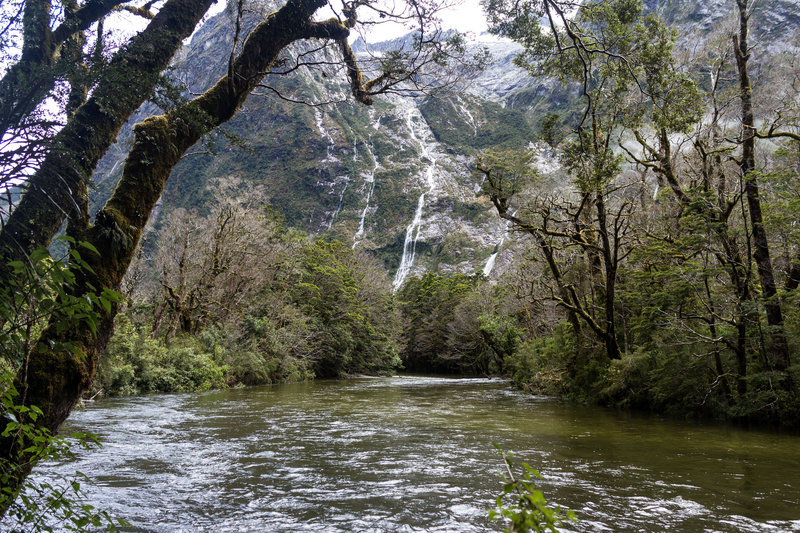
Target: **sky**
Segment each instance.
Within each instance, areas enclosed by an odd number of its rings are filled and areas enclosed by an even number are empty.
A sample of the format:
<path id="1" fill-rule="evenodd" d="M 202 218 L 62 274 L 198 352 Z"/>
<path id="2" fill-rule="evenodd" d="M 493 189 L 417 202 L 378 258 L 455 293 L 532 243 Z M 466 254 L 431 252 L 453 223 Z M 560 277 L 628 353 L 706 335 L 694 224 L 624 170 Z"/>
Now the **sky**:
<path id="1" fill-rule="evenodd" d="M 477 35 L 487 30 L 487 26 L 484 14 L 479 4 L 479 0 L 456 0 L 458 4 L 439 13 L 439 18 L 442 19 L 443 27 L 447 29 L 454 29 L 464 33 L 471 32 Z M 368 36 L 368 41 L 375 42 L 388 40 L 408 33 L 408 29 L 398 25 L 391 25 L 387 24 L 381 26 L 375 31 L 373 35 Z"/>
<path id="2" fill-rule="evenodd" d="M 457 5 L 441 12 L 439 16 L 443 22 L 443 26 L 448 29 L 454 29 L 464 33 L 470 32 L 478 34 L 487 30 L 486 20 L 478 0 L 452 0 Z M 381 24 L 371 34 L 367 35 L 367 40 L 371 42 L 378 42 L 392 39 L 406 34 L 410 30 L 398 24 Z M 134 33 L 142 30 L 149 21 L 124 12 L 117 14 L 117 20 L 113 22 L 113 27 L 119 29 L 125 28 L 126 33 Z M 221 12 L 225 7 L 227 0 L 218 0 L 210 9 L 205 18 L 207 19 Z M 323 9 L 318 12 L 317 19 L 323 19 L 331 16 L 330 10 Z M 334 0 L 334 5 L 338 3 Z M 393 0 L 383 0 L 388 2 Z"/>

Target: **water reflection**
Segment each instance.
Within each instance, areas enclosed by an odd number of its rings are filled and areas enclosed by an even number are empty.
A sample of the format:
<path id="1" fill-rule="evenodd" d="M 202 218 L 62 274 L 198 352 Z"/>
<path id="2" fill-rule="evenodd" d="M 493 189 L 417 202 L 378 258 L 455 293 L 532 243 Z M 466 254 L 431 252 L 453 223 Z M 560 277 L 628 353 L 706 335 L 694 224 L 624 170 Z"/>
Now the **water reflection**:
<path id="1" fill-rule="evenodd" d="M 504 381 L 397 377 L 309 383 L 184 395 L 157 396 L 99 402 L 72 416 L 65 431 L 94 431 L 104 437 L 104 449 L 82 454 L 71 464 L 56 465 L 64 473 L 78 469 L 96 480 L 89 499 L 134 524 L 134 531 L 176 532 L 213 531 L 381 531 L 472 532 L 498 528 L 485 517 L 500 486 L 496 474 L 501 466 L 490 443 L 494 441 L 540 470 L 546 476 L 541 486 L 550 499 L 576 512 L 580 520 L 573 531 L 800 531 L 800 438 L 715 426 L 707 427 L 584 407 L 516 393 Z"/>

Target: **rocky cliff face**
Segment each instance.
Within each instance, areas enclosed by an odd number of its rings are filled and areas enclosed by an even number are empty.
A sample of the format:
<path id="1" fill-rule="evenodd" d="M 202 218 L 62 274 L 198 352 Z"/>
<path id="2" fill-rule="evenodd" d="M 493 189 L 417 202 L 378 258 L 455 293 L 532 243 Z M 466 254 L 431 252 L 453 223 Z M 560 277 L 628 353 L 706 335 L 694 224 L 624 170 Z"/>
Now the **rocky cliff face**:
<path id="1" fill-rule="evenodd" d="M 518 46 L 483 34 L 472 45 L 488 47 L 495 61 L 486 71 L 457 90 L 420 97 L 388 96 L 369 107 L 352 102 L 344 77 L 327 68 L 301 68 L 286 76 L 270 76 L 265 83 L 270 86 L 251 96 L 242 110 L 224 129 L 238 142 L 220 141 L 214 150 L 200 145 L 174 171 L 153 222 L 157 228 L 162 214 L 177 207 L 206 209 L 219 179 L 238 183 L 243 190 L 257 191 L 263 201 L 285 216 L 288 224 L 315 233 L 327 233 L 377 255 L 392 274 L 397 287 L 410 276 L 431 269 L 448 272 L 496 274 L 507 263 L 499 253 L 507 243 L 505 226 L 486 200 L 476 196 L 480 186 L 470 174 L 475 155 L 491 145 L 522 146 L 535 139 L 540 120 L 555 106 L 566 110 L 578 100 L 577 92 L 550 81 L 533 80 L 511 63 Z M 176 62 L 172 75 L 196 93 L 212 85 L 224 70 L 233 43 L 229 17 L 223 12 L 199 29 Z M 688 35 L 709 35 L 720 20 L 727 20 L 734 7 L 731 2 L 650 1 L 649 8 L 661 11 Z M 130 133 L 126 130 L 99 168 L 97 198 L 107 195 L 118 177 Z M 765 10 L 771 21 L 756 23 L 762 35 L 770 28 L 797 26 L 796 2 L 776 1 L 776 9 Z M 287 65 L 312 48 L 306 44 L 287 53 Z M 336 60 L 322 52 L 313 52 L 318 60 Z M 292 103 L 275 96 L 275 90 L 284 96 L 307 104 Z M 362 42 L 355 49 L 367 52 Z"/>

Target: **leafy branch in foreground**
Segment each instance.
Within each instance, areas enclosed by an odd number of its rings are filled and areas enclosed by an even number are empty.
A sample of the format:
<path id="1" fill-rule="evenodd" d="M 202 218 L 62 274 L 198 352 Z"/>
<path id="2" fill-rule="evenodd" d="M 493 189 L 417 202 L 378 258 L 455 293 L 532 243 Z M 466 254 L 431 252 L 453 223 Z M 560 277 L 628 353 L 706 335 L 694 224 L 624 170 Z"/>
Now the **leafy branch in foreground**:
<path id="1" fill-rule="evenodd" d="M 0 378 L 0 388 L 3 392 L 0 401 L 0 413 L 5 424 L 1 435 L 27 447 L 19 450 L 17 461 L 9 461 L 0 457 L 0 507 L 6 508 L 6 514 L 0 521 L 0 530 L 17 532 L 88 531 L 116 531 L 118 526 L 127 526 L 127 521 L 114 519 L 107 512 L 87 503 L 82 492 L 82 483 L 90 481 L 83 473 L 77 471 L 71 476 L 55 476 L 54 480 L 43 480 L 27 477 L 22 485 L 16 489 L 14 481 L 18 477 L 20 468 L 25 469 L 27 465 L 44 461 L 63 461 L 75 458 L 74 445 L 86 449 L 100 446 L 97 436 L 92 434 L 77 433 L 68 438 L 52 435 L 48 429 L 37 426 L 36 421 L 42 412 L 38 407 L 18 405 L 18 392 L 12 383 L 13 376 L 6 371 Z"/>
<path id="2" fill-rule="evenodd" d="M 0 291 L 0 448 L 4 452 L 0 458 L 0 530 L 16 533 L 50 531 L 113 531 L 125 522 L 115 520 L 105 512 L 87 503 L 81 489 L 87 478 L 80 471 L 68 476 L 49 476 L 43 480 L 26 477 L 32 467 L 41 462 L 67 461 L 73 458 L 75 447 L 89 448 L 100 445 L 95 435 L 77 434 L 61 438 L 48 428 L 40 425 L 44 410 L 39 406 L 24 402 L 24 387 L 30 376 L 29 357 L 31 348 L 48 326 L 57 334 L 83 324 L 95 335 L 101 313 L 120 303 L 121 295 L 109 289 L 98 291 L 75 291 L 76 282 L 92 270 L 85 258 L 98 252 L 92 245 L 69 237 L 59 237 L 69 247 L 69 265 L 64 258 L 53 258 L 46 248 L 37 249 L 24 261 L 13 261 L 7 266 L 13 276 Z M 53 353 L 62 353 L 80 363 L 84 363 L 75 352 L 73 343 L 63 341 L 56 335 L 49 347 Z M 55 357 L 49 357 L 51 364 L 60 360 Z"/>
<path id="3" fill-rule="evenodd" d="M 526 463 L 521 463 L 522 469 L 522 479 L 518 481 L 514 474 L 513 454 L 503 451 L 497 443 L 492 443 L 503 460 L 506 472 L 499 474 L 504 483 L 503 493 L 496 498 L 496 508 L 489 511 L 489 517 L 493 520 L 507 519 L 511 525 L 503 530 L 507 533 L 528 532 L 543 533 L 547 531 L 557 532 L 556 526 L 563 525 L 564 521 L 575 521 L 575 516 L 573 512 L 568 510 L 562 510 L 560 506 L 553 507 L 548 504 L 542 492 L 535 487 L 534 478 L 542 479 L 539 472 Z M 504 501 L 511 495 L 511 503 L 507 505 Z"/>

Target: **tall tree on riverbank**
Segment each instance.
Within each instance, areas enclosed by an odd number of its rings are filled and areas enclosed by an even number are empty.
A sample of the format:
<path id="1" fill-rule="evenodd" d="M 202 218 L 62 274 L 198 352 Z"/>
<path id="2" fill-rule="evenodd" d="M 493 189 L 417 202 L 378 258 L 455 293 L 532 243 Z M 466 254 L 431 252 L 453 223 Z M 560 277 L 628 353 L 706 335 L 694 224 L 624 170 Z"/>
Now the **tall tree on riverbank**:
<path id="1" fill-rule="evenodd" d="M 748 65 L 751 51 L 748 44 L 750 11 L 749 13 L 749 0 L 737 0 L 739 27 L 738 33 L 732 36 L 736 64 L 739 75 L 739 84 L 741 104 L 741 145 L 742 149 L 740 165 L 751 225 L 754 251 L 753 258 L 757 264 L 769 332 L 771 360 L 776 370 L 785 371 L 790 365 L 789 349 L 784 326 L 781 304 L 778 298 L 775 278 L 769 248 L 769 242 L 764 225 L 756 165 L 755 139 L 757 134 L 753 107 L 753 90 Z"/>
<path id="2" fill-rule="evenodd" d="M 500 214 L 517 228 L 533 236 L 546 261 L 555 286 L 552 297 L 564 310 L 576 336 L 581 334 L 581 323 L 600 339 L 609 360 L 619 359 L 621 352 L 618 339 L 616 290 L 619 269 L 632 248 L 626 237 L 630 229 L 629 220 L 635 204 L 625 197 L 625 186 L 619 181 L 623 159 L 615 153 L 618 131 L 643 116 L 634 93 L 649 91 L 647 72 L 664 66 L 671 49 L 670 33 L 657 19 L 643 16 L 641 3 L 635 0 L 589 3 L 580 7 L 574 17 L 568 18 L 559 3 L 547 1 L 527 12 L 515 3 L 487 2 L 487 9 L 497 8 L 490 17 L 494 31 L 518 40 L 525 47 L 514 61 L 534 75 L 546 74 L 582 87 L 585 106 L 574 135 L 563 143 L 560 158 L 572 181 L 570 189 L 559 194 L 514 204 L 515 189 L 521 177 L 515 169 L 525 164 L 523 156 L 490 152 L 478 159 L 477 168 L 483 179 L 484 188 Z M 583 275 L 569 281 L 565 264 L 584 264 Z M 564 261 L 557 259 L 558 252 L 570 249 L 581 250 Z M 542 28 L 537 16 L 549 21 L 549 28 Z"/>

